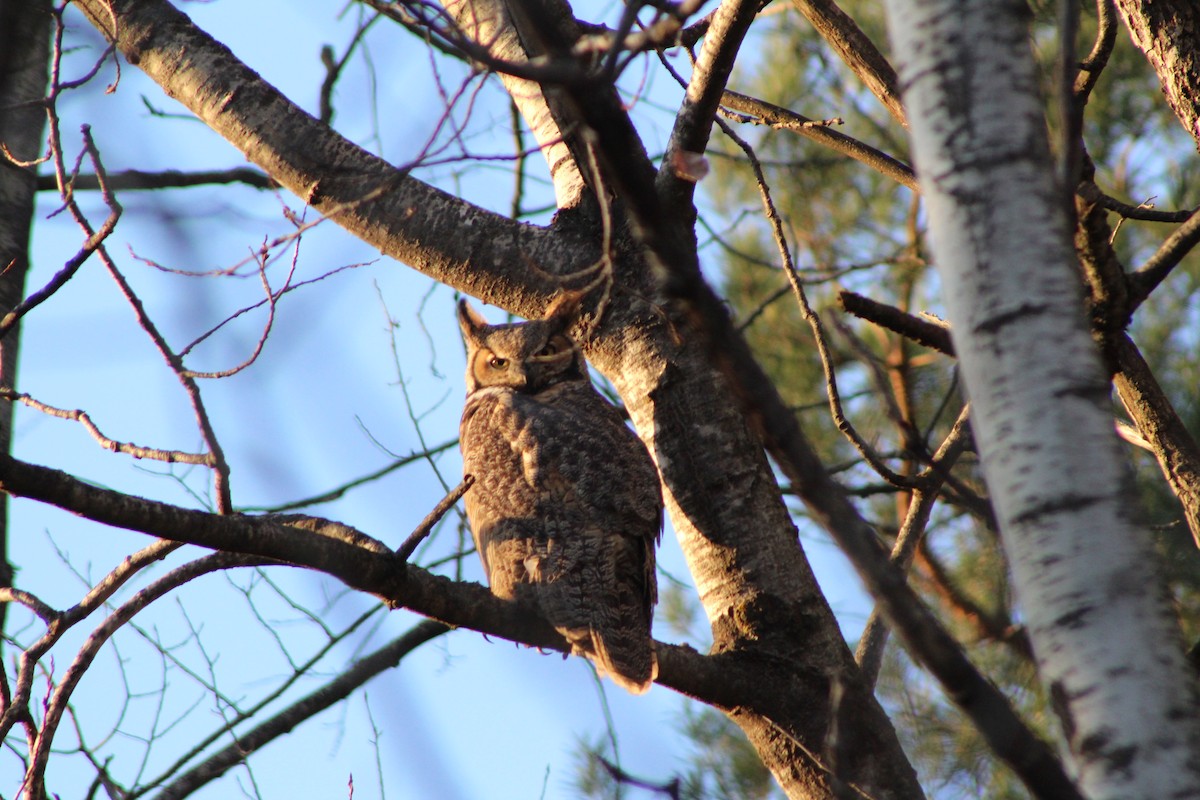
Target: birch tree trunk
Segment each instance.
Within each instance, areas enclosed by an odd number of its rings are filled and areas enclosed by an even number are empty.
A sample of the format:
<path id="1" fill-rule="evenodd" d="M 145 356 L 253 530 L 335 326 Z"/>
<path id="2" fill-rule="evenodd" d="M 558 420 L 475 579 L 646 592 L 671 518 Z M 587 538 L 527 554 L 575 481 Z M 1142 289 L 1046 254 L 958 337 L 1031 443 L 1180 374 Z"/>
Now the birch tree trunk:
<path id="1" fill-rule="evenodd" d="M 1088 798 L 1175 798 L 1200 796 L 1200 734 L 1194 681 L 1185 668 L 1182 643 L 1156 570 L 1149 537 L 1138 523 L 1128 472 L 1113 429 L 1107 377 L 1085 321 L 1062 195 L 1056 186 L 1023 13 L 1025 4 L 1006 0 L 888 0 L 889 25 L 909 118 L 916 166 L 928 210 L 932 244 L 963 375 L 972 404 L 972 422 L 1022 610 L 1045 686 L 1062 702 L 1064 727 L 1082 790 Z"/>

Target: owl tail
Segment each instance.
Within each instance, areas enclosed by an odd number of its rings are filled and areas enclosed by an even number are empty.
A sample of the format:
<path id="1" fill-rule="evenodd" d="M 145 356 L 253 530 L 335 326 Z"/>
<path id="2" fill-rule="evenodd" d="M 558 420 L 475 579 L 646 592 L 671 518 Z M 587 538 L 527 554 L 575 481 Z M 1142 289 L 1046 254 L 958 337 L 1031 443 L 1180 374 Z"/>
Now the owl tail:
<path id="1" fill-rule="evenodd" d="M 586 653 L 593 661 L 602 676 L 606 675 L 623 688 L 635 695 L 645 694 L 658 675 L 658 665 L 653 642 L 648 636 L 640 637 L 628 631 L 610 631 L 603 633 L 592 629 L 590 652 Z"/>

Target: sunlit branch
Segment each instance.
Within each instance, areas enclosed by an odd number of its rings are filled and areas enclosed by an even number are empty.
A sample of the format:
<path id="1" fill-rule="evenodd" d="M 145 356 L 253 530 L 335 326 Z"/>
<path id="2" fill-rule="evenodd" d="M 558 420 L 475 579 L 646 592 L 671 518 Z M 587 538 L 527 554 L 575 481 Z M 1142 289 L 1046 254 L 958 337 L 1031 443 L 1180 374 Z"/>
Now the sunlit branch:
<path id="1" fill-rule="evenodd" d="M 417 527 L 396 551 L 397 556 L 407 562 L 412 554 L 420 544 L 429 534 L 433 527 L 475 483 L 475 477 L 471 475 L 466 475 L 458 486 L 451 490 L 426 516 Z"/>
<path id="2" fill-rule="evenodd" d="M 1161 387 L 1139 350 L 1127 333 L 1121 333 L 1111 343 L 1117 370 L 1114 376 L 1114 382 L 1123 405 L 1153 453 L 1173 493 L 1181 505 L 1184 518 L 1196 545 L 1200 548 L 1200 447 Z"/>
<path id="3" fill-rule="evenodd" d="M 721 101 L 722 106 L 749 115 L 774 128 L 791 131 L 858 161 L 914 191 L 919 193 L 919 185 L 911 167 L 879 150 L 801 115 L 762 100 L 731 91 L 725 91 Z"/>
<path id="4" fill-rule="evenodd" d="M 793 4 L 801 12 L 844 62 L 853 71 L 884 106 L 896 121 L 907 128 L 907 121 L 898 90 L 896 72 L 871 40 L 852 19 L 831 0 L 793 0 Z"/>
<path id="5" fill-rule="evenodd" d="M 919 344 L 947 355 L 954 356 L 954 351 L 948 327 L 879 302 L 846 289 L 838 293 L 838 302 L 845 311 L 903 336 Z"/>
<path id="6" fill-rule="evenodd" d="M 723 0 L 705 36 L 701 52 L 694 65 L 683 103 L 677 113 L 665 155 L 656 177 L 657 193 L 666 205 L 691 204 L 697 179 L 681 168 L 680 160 L 701 155 L 707 148 L 716 114 L 744 38 L 762 6 L 762 0 Z"/>

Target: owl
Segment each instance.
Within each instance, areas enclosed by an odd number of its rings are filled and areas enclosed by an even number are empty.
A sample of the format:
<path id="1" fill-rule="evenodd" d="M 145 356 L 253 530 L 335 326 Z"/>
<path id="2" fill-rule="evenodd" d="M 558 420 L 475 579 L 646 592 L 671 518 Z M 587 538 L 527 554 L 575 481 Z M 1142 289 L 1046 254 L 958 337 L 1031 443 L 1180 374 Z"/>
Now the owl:
<path id="1" fill-rule="evenodd" d="M 658 672 L 651 634 L 652 608 L 656 600 L 655 547 L 661 533 L 663 506 L 657 471 L 641 441 L 624 422 L 621 413 L 596 391 L 589 379 L 585 358 L 567 332 L 577 317 L 579 294 L 560 295 L 542 320 L 490 326 L 464 299 L 458 306 L 458 318 L 467 349 L 466 398 L 459 432 L 465 473 L 476 477 L 464 500 L 472 535 L 493 595 L 535 609 L 567 639 L 574 654 L 589 657 L 600 672 L 634 694 L 646 692 Z"/>

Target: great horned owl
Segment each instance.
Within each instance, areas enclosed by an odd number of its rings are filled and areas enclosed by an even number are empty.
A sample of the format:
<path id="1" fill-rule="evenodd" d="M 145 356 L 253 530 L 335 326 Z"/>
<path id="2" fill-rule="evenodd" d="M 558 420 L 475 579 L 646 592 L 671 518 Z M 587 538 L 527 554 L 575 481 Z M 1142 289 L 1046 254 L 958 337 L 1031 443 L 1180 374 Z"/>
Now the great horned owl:
<path id="1" fill-rule="evenodd" d="M 561 295 L 542 320 L 491 326 L 463 299 L 458 306 L 459 321 L 467 348 L 466 401 L 459 429 L 464 471 L 477 481 L 465 496 L 466 512 L 490 588 L 496 596 L 533 606 L 570 642 L 573 653 L 591 658 L 600 672 L 635 694 L 646 692 L 658 672 L 650 631 L 653 605 L 656 601 L 655 546 L 662 530 L 662 501 L 657 472 L 644 446 L 614 407 L 592 387 L 583 354 L 567 332 L 577 313 L 578 295 Z"/>

